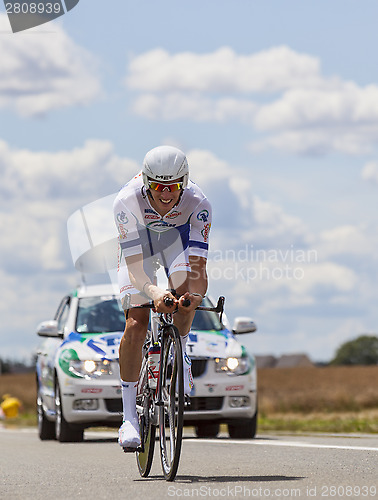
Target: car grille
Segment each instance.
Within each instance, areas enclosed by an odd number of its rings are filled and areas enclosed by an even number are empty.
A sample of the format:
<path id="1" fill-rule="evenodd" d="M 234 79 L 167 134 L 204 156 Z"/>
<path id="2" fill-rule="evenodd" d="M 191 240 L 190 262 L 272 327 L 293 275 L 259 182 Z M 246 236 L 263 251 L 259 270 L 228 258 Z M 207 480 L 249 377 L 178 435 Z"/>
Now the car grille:
<path id="1" fill-rule="evenodd" d="M 190 397 L 190 406 L 186 407 L 186 411 L 216 411 L 221 409 L 223 405 L 223 397 Z M 116 399 L 105 399 L 105 405 L 108 412 L 113 413 L 122 413 L 122 398 Z"/>
<path id="2" fill-rule="evenodd" d="M 204 374 L 206 370 L 207 364 L 207 360 L 205 359 L 192 359 L 192 366 L 191 364 L 192 376 L 195 378 L 200 376 Z"/>
<path id="3" fill-rule="evenodd" d="M 116 398 L 118 399 L 105 399 L 105 405 L 108 412 L 115 413 L 120 413 L 123 411 L 122 406 L 122 399 L 120 398 Z"/>
<path id="4" fill-rule="evenodd" d="M 189 411 L 213 411 L 220 410 L 223 405 L 223 397 L 190 397 L 190 405 L 184 410 Z"/>

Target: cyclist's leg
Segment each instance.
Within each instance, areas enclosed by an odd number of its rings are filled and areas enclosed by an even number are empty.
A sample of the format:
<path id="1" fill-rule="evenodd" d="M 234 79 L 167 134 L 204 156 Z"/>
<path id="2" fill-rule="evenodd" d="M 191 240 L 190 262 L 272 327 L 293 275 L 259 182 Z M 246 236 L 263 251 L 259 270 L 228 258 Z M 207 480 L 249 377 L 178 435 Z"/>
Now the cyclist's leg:
<path id="1" fill-rule="evenodd" d="M 125 331 L 120 344 L 119 357 L 122 392 L 123 414 L 123 423 L 119 432 L 119 444 L 125 448 L 135 448 L 140 445 L 139 426 L 138 418 L 136 410 L 136 399 L 137 383 L 141 364 L 143 343 L 145 339 L 148 322 L 148 310 L 140 309 L 130 309 L 125 313 L 126 319 L 126 324 Z"/>
<path id="2" fill-rule="evenodd" d="M 149 311 L 142 309 L 134 309 L 132 308 L 125 311 L 125 329 L 124 334 L 121 340 L 119 351 L 119 360 L 122 392 L 123 414 L 123 423 L 119 430 L 119 444 L 125 448 L 135 449 L 140 444 L 139 425 L 136 409 L 136 392 L 142 356 L 142 347 L 145 339 L 149 317 Z M 138 291 L 132 288 L 129 282 L 127 269 L 123 265 L 118 275 L 122 300 L 127 293 L 131 294 L 131 301 L 134 305 L 138 300 Z"/>
<path id="3" fill-rule="evenodd" d="M 173 318 L 174 323 L 180 333 L 183 359 L 184 394 L 189 395 L 194 387 L 194 383 L 191 368 L 191 360 L 186 348 L 187 341 L 189 337 L 189 332 L 195 315 L 195 311 L 189 313 L 183 314 L 178 311 Z M 177 271 L 170 276 L 171 279 L 179 296 L 188 291 L 188 284 L 187 279 L 184 279 L 184 272 Z"/>
<path id="4" fill-rule="evenodd" d="M 179 295 L 182 295 L 189 290 L 189 277 L 190 269 L 188 248 L 183 248 L 181 239 L 177 239 L 175 244 L 171 245 L 164 251 L 163 255 L 164 265 L 170 287 L 176 290 Z M 191 370 L 191 361 L 189 356 L 186 351 L 186 344 L 195 313 L 195 311 L 183 314 L 178 311 L 173 318 L 174 323 L 180 334 L 183 357 L 184 379 L 184 393 L 189 395 L 194 385 Z"/>

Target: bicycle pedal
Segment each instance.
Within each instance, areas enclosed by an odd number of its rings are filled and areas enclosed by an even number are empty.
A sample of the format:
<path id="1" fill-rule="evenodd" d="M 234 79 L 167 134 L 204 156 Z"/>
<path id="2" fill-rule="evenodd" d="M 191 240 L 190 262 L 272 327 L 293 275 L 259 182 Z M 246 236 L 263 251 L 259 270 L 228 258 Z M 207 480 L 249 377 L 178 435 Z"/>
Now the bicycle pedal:
<path id="1" fill-rule="evenodd" d="M 185 394 L 184 399 L 184 407 L 190 407 L 191 405 L 191 400 L 189 395 Z"/>
<path id="2" fill-rule="evenodd" d="M 126 453 L 131 453 L 138 452 L 142 451 L 141 447 L 123 447 L 123 451 Z"/>

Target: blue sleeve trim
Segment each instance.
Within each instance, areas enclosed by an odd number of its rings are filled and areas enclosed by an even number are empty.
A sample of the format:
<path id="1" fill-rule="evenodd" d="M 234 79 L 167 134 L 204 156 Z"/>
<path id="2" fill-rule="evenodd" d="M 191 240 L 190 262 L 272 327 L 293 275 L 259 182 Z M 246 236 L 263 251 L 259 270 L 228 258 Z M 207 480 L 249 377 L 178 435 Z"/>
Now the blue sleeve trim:
<path id="1" fill-rule="evenodd" d="M 120 246 L 122 250 L 134 247 L 140 245 L 140 238 L 137 238 L 137 239 L 120 243 Z"/>
<path id="2" fill-rule="evenodd" d="M 193 241 L 189 241 L 189 247 L 196 247 L 201 248 L 203 249 L 208 250 L 208 244 L 203 242 Z"/>

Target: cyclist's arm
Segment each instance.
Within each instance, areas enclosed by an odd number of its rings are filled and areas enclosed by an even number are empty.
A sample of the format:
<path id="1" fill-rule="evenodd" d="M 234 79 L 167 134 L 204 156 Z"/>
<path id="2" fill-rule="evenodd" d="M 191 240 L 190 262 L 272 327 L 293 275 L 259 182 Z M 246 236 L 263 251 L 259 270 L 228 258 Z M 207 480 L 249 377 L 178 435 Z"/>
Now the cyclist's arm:
<path id="1" fill-rule="evenodd" d="M 208 284 L 206 268 L 207 258 L 196 256 L 189 256 L 189 262 L 191 267 L 191 271 L 188 276 L 188 291 L 181 296 L 179 300 L 179 310 L 184 313 L 188 314 L 196 309 L 201 303 L 207 289 L 207 282 Z M 190 305 L 187 307 L 184 306 L 186 298 L 190 301 Z"/>
<path id="2" fill-rule="evenodd" d="M 206 293 L 208 285 L 207 268 L 206 270 L 207 262 L 207 258 L 193 255 L 189 256 L 189 260 L 191 271 L 189 274 L 189 293 L 199 293 L 203 297 Z"/>
<path id="3" fill-rule="evenodd" d="M 209 236 L 211 225 L 212 214 L 211 205 L 205 197 L 198 205 L 194 211 L 190 219 L 191 227 L 190 227 L 189 250 L 189 260 L 191 271 L 189 274 L 189 293 L 199 293 L 202 297 L 206 294 L 208 282 L 206 267 L 207 263 L 208 247 Z"/>
<path id="4" fill-rule="evenodd" d="M 127 267 L 131 284 L 138 290 L 142 292 L 155 302 L 154 304 L 158 312 L 170 312 L 173 306 L 167 308 L 164 303 L 164 299 L 168 296 L 176 302 L 172 294 L 152 284 L 150 279 L 145 272 L 143 266 L 143 254 L 138 254 L 125 257 Z"/>

